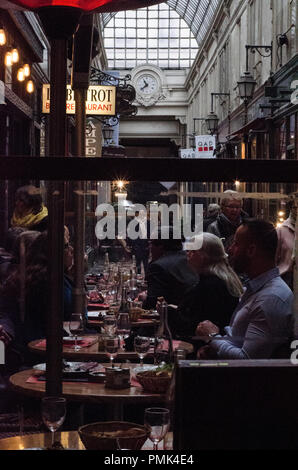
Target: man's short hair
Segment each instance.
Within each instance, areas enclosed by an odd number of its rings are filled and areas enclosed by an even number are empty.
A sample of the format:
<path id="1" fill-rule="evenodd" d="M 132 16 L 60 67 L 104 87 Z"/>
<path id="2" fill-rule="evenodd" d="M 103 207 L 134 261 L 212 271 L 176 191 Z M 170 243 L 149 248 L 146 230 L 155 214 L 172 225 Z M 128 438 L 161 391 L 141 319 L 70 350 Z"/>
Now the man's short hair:
<path id="1" fill-rule="evenodd" d="M 242 205 L 242 199 L 237 191 L 231 190 L 226 190 L 223 194 L 220 200 L 220 203 L 221 207 L 226 206 L 229 201 L 233 200 L 240 201 Z"/>
<path id="2" fill-rule="evenodd" d="M 247 227 L 250 240 L 254 242 L 268 258 L 276 259 L 275 258 L 278 242 L 278 238 L 276 230 L 273 224 L 269 222 L 263 220 L 252 218 L 248 218 L 243 221 L 242 225 Z"/>

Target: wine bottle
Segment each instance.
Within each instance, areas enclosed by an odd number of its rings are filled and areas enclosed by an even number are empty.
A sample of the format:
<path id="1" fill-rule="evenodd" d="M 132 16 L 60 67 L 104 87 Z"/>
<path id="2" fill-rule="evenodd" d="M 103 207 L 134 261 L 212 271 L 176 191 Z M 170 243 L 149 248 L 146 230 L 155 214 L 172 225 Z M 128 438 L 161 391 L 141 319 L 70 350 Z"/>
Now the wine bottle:
<path id="1" fill-rule="evenodd" d="M 173 363 L 173 344 L 172 335 L 168 323 L 168 306 L 167 302 L 163 300 L 158 306 L 158 310 L 160 315 L 160 323 L 155 336 L 154 347 L 154 364 L 162 361 L 169 363 Z"/>

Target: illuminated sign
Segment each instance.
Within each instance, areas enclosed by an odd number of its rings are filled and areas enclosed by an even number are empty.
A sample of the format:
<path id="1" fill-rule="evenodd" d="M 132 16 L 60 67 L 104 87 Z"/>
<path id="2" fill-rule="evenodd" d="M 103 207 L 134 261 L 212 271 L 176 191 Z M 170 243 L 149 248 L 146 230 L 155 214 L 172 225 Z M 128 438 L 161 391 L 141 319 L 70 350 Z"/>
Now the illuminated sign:
<path id="1" fill-rule="evenodd" d="M 90 85 L 87 91 L 86 110 L 86 115 L 99 115 L 114 116 L 116 113 L 116 87 L 109 85 Z M 67 85 L 66 110 L 66 114 L 75 114 L 75 108 L 74 91 L 72 90 L 70 85 Z M 44 84 L 43 89 L 42 112 L 46 114 L 50 112 L 50 84 Z"/>

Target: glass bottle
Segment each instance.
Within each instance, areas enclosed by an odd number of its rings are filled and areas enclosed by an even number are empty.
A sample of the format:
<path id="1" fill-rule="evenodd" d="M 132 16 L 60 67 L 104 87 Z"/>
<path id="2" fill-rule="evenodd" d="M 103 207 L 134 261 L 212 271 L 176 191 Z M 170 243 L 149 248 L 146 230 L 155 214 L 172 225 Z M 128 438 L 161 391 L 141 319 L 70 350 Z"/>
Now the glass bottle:
<path id="1" fill-rule="evenodd" d="M 172 335 L 168 323 L 168 303 L 164 300 L 158 304 L 158 310 L 160 317 L 160 323 L 157 330 L 155 337 L 154 346 L 154 363 L 156 364 L 162 361 L 169 363 L 173 363 L 173 344 Z"/>
<path id="2" fill-rule="evenodd" d="M 109 264 L 110 266 L 109 260 L 109 256 L 108 252 L 105 253 L 104 264 L 104 269 L 105 271 L 109 271 Z"/>
<path id="3" fill-rule="evenodd" d="M 121 303 L 119 311 L 122 313 L 127 313 L 129 312 L 128 299 L 127 292 L 127 288 L 124 284 L 122 287 L 121 296 Z"/>

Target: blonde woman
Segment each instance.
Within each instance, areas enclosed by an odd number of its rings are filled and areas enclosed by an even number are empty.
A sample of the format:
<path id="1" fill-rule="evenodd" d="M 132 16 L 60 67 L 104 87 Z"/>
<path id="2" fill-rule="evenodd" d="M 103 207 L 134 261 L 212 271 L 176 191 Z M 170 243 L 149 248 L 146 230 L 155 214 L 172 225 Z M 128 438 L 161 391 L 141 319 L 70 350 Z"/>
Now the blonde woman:
<path id="1" fill-rule="evenodd" d="M 169 321 L 173 336 L 194 336 L 197 324 L 202 321 L 209 320 L 222 329 L 227 325 L 243 291 L 241 282 L 229 263 L 222 241 L 216 236 L 210 233 L 203 233 L 197 237 L 196 242 L 199 249 L 188 252 L 188 263 L 199 276 L 199 282 L 193 287 L 187 291 L 182 302 L 180 304 L 177 311 L 170 316 Z"/>

